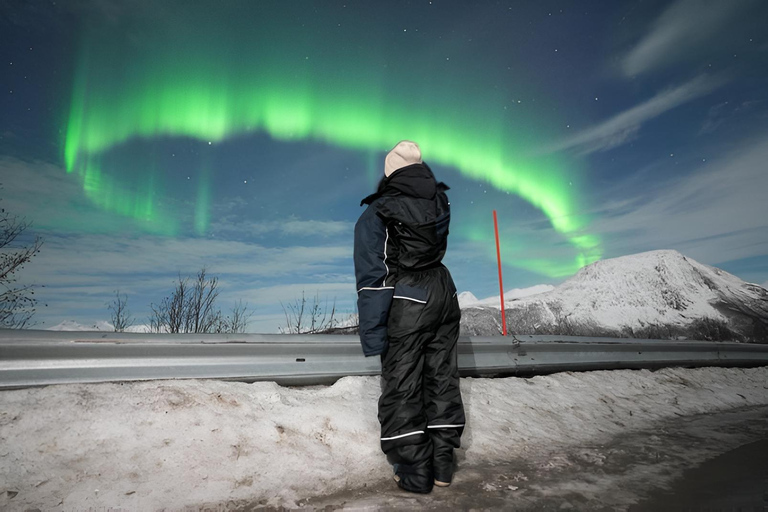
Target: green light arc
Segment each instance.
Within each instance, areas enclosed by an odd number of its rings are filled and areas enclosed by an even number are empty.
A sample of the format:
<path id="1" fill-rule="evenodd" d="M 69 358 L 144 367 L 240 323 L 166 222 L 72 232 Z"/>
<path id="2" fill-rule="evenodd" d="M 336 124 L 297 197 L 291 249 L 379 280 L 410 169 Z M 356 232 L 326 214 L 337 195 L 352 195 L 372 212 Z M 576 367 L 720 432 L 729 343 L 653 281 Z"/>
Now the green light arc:
<path id="1" fill-rule="evenodd" d="M 173 232 L 171 220 L 158 221 L 149 198 L 142 200 L 120 197 L 117 185 L 98 168 L 99 157 L 115 147 L 136 138 L 187 137 L 217 143 L 238 134 L 264 132 L 278 140 L 291 141 L 315 140 L 351 150 L 384 151 L 402 139 L 418 141 L 427 162 L 455 168 L 466 177 L 486 182 L 498 189 L 520 196 L 544 213 L 554 227 L 578 252 L 571 265 L 554 272 L 552 263 L 523 261 L 511 264 L 555 277 L 571 273 L 602 257 L 599 237 L 587 233 L 586 220 L 577 214 L 571 181 L 556 163 L 537 160 L 525 161 L 514 155 L 524 154 L 525 140 L 519 140 L 501 116 L 487 117 L 468 114 L 469 109 L 426 104 L 418 107 L 398 99 L 409 96 L 392 92 L 382 93 L 377 80 L 341 87 L 317 79 L 309 80 L 309 71 L 288 77 L 276 70 L 262 69 L 234 77 L 215 65 L 208 70 L 169 66 L 140 74 L 117 87 L 94 87 L 103 77 L 95 76 L 84 56 L 75 77 L 65 138 L 64 159 L 67 171 L 81 176 L 85 192 L 101 207 L 164 227 L 155 231 Z M 195 233 L 204 234 L 209 214 L 198 206 L 195 212 Z M 197 198 L 208 206 L 210 195 L 201 188 Z"/>

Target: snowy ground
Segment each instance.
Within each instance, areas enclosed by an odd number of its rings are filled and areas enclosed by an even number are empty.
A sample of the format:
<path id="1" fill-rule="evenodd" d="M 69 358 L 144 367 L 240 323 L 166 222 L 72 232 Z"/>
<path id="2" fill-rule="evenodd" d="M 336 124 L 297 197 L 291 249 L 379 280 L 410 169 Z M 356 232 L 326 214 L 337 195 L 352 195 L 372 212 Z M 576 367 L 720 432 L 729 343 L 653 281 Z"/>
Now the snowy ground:
<path id="1" fill-rule="evenodd" d="M 379 389 L 378 377 L 347 377 L 329 387 L 285 388 L 269 382 L 251 384 L 197 380 L 60 386 L 1 392 L 0 402 L 0 509 L 68 510 L 121 508 L 126 510 L 177 509 L 234 502 L 292 506 L 320 496 L 349 492 L 367 486 L 392 488 L 391 471 L 379 450 L 376 408 Z M 472 480 L 473 469 L 516 460 L 540 460 L 543 453 L 556 466 L 557 454 L 650 429 L 678 417 L 768 405 L 768 367 L 749 369 L 712 368 L 565 373 L 526 379 L 462 379 L 462 392 L 469 417 L 455 483 L 448 492 L 461 492 L 461 480 Z M 507 483 L 516 487 L 526 485 L 523 478 Z M 592 481 L 593 493 L 600 487 Z"/>

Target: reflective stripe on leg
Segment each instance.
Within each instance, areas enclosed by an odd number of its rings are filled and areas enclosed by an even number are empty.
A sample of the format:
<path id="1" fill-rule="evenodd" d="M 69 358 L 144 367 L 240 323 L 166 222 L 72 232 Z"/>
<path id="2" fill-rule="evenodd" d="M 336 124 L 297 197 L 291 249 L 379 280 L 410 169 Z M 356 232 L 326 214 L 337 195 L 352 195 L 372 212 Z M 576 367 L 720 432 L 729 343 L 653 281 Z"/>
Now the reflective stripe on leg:
<path id="1" fill-rule="evenodd" d="M 380 438 L 381 440 L 382 441 L 393 440 L 409 436 L 426 433 L 422 430 L 418 431 L 416 431 L 408 433 L 390 437 L 384 437 Z"/>

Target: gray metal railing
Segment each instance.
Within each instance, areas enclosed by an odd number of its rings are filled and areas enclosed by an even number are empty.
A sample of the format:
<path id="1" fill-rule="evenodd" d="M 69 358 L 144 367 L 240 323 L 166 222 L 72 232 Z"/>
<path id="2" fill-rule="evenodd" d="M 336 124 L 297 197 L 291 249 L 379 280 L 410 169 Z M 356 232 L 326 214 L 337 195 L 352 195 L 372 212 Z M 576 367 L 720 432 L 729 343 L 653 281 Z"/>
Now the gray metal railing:
<path id="1" fill-rule="evenodd" d="M 0 331 L 0 390 L 53 384 L 190 378 L 234 380 L 247 382 L 270 380 L 286 385 L 326 384 L 349 375 L 376 375 L 380 373 L 379 357 L 364 357 L 356 336 L 332 335 L 197 335 L 141 334 L 90 332 Z M 499 376 L 543 374 L 561 371 L 655 368 L 674 366 L 768 366 L 768 345 L 713 342 L 564 337 L 559 336 L 460 337 L 458 354 L 460 371 L 463 376 Z"/>

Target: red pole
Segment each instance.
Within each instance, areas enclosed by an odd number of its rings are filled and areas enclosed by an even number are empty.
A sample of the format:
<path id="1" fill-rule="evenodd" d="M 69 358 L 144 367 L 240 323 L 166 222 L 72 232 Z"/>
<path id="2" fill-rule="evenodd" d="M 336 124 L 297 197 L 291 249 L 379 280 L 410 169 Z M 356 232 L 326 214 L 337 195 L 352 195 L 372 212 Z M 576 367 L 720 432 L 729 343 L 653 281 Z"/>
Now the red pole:
<path id="1" fill-rule="evenodd" d="M 495 235 L 497 256 L 500 292 L 501 310 L 502 332 L 503 337 L 507 335 L 505 312 L 504 294 L 502 276 L 500 249 L 497 215 L 496 210 L 493 210 L 493 214 Z"/>

